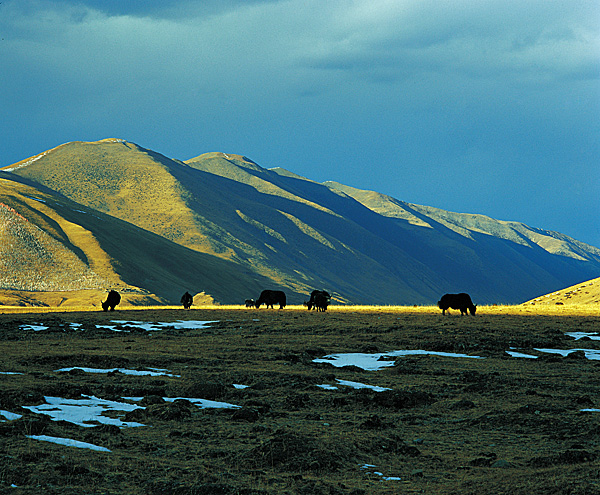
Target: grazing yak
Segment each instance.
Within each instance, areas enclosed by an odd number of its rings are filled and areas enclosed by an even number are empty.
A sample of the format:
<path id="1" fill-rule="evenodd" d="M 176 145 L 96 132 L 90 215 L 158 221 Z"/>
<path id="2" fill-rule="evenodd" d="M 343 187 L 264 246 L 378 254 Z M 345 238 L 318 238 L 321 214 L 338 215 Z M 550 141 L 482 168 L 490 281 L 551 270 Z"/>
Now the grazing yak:
<path id="1" fill-rule="evenodd" d="M 310 312 L 314 308 L 318 311 L 326 311 L 327 307 L 331 301 L 331 297 L 329 293 L 323 290 L 314 290 L 311 294 L 310 300 L 305 304 Z"/>
<path id="2" fill-rule="evenodd" d="M 269 290 L 263 290 L 260 295 L 259 299 L 255 301 L 255 306 L 258 310 L 261 304 L 265 304 L 267 308 L 273 309 L 273 304 L 279 304 L 280 308 L 278 309 L 283 309 L 286 305 L 286 296 L 283 291 Z"/>
<path id="3" fill-rule="evenodd" d="M 253 299 L 247 299 L 246 298 L 245 303 L 246 308 L 251 308 L 255 306 L 255 300 Z"/>
<path id="4" fill-rule="evenodd" d="M 114 290 L 110 290 L 107 297 L 106 301 L 101 302 L 102 307 L 105 312 L 109 310 L 114 311 L 115 307 L 119 304 L 121 300 L 121 296 L 118 292 Z"/>
<path id="5" fill-rule="evenodd" d="M 457 294 L 444 294 L 438 302 L 438 306 L 442 311 L 443 316 L 449 308 L 461 310 L 461 315 L 467 315 L 469 311 L 471 315 L 475 315 L 476 311 L 476 305 L 473 304 L 470 296 L 465 293 L 461 293 Z"/>
<path id="6" fill-rule="evenodd" d="M 326 311 L 330 301 L 330 298 L 329 298 L 322 293 L 315 295 L 314 302 L 314 307 L 316 308 L 317 312 L 322 311 L 322 312 Z"/>
<path id="7" fill-rule="evenodd" d="M 181 298 L 180 302 L 186 310 L 190 308 L 193 303 L 193 296 L 186 291 Z"/>

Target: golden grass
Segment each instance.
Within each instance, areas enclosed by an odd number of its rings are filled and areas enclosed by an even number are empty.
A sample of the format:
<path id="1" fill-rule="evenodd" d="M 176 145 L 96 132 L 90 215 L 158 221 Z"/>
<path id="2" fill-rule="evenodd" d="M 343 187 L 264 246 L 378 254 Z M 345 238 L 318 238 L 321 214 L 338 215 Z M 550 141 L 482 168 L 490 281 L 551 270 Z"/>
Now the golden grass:
<path id="1" fill-rule="evenodd" d="M 519 305 L 482 305 L 477 307 L 477 316 L 492 315 L 573 316 L 600 316 L 600 304 L 546 305 L 538 305 L 523 304 Z M 184 311 L 181 305 L 136 305 L 120 304 L 115 312 L 111 313 L 117 317 L 120 311 L 134 311 L 141 312 L 181 310 L 184 316 L 191 312 L 207 310 L 228 311 L 253 312 L 257 315 L 265 312 L 270 313 L 281 311 L 277 309 L 267 309 L 263 306 L 259 309 L 245 307 L 245 305 L 226 305 L 210 304 L 193 306 L 190 310 Z M 330 305 L 327 312 L 340 313 L 361 313 L 438 314 L 442 314 L 437 306 L 363 305 Z M 23 313 L 53 313 L 76 312 L 88 312 L 103 311 L 99 308 L 82 305 L 55 307 L 28 307 L 0 306 L 0 314 Z M 288 305 L 283 311 L 307 312 L 306 306 L 298 305 Z M 460 313 L 456 310 L 450 310 L 449 318 L 458 317 Z"/>

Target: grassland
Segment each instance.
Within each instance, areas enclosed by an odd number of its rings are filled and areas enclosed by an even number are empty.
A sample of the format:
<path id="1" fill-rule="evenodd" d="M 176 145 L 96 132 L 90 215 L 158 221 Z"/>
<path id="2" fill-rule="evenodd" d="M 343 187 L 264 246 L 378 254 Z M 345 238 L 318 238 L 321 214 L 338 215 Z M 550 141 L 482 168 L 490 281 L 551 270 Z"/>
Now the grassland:
<path id="1" fill-rule="evenodd" d="M 111 313 L 49 309 L 0 308 L 0 373 L 1 380 L 0 409 L 23 417 L 0 423 L 0 492 L 30 494 L 354 494 L 428 493 L 433 494 L 600 494 L 600 413 L 582 411 L 600 406 L 597 384 L 600 361 L 586 359 L 582 351 L 564 357 L 537 349 L 600 349 L 599 340 L 575 340 L 568 332 L 600 332 L 597 308 L 573 310 L 550 306 L 480 307 L 476 317 L 442 316 L 435 307 L 333 307 L 327 313 L 311 313 L 300 307 L 272 310 L 233 307 L 201 307 L 187 311 L 176 308 L 124 308 Z M 64 421 L 51 421 L 22 407 L 42 404 L 47 396 L 75 399 L 88 396 L 134 403 L 125 397 L 142 397 L 145 408 L 129 413 L 105 413 L 147 425 L 131 429 L 102 425 L 83 427 Z M 312 360 L 331 354 L 354 352 L 371 353 L 416 349 L 478 356 L 484 359 L 422 355 L 402 356 L 378 371 L 367 371 L 355 366 L 339 368 Z M 211 321 L 207 326 L 186 331 L 173 326 L 150 332 L 122 325 L 114 331 L 96 325 L 116 324 L 111 320 L 162 322 L 193 320 Z M 105 374 L 57 370 L 65 367 L 163 369 L 176 376 L 136 376 L 117 371 Z M 47 435 L 93 443 L 112 452 L 99 452 L 34 440 L 26 435 Z M 163 402 L 163 398 L 207 398 L 242 406 L 237 409 L 201 409 L 186 400 Z M 380 392 L 343 386 L 341 380 L 388 388 Z M 533 359 L 510 357 L 510 349 L 540 357 Z M 23 329 L 29 323 L 46 326 L 41 332 Z M 316 386 L 324 384 L 338 387 L 328 390 Z"/>

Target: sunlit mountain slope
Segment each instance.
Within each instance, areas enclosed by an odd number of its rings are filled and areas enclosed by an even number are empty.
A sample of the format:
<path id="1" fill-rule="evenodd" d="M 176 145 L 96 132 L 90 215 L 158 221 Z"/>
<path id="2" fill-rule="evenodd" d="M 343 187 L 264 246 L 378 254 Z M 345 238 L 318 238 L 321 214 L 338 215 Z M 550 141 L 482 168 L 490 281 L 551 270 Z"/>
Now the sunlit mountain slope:
<path id="1" fill-rule="evenodd" d="M 24 183 L 23 179 L 0 172 L 0 303 L 8 304 L 21 300 L 28 304 L 53 304 L 69 300 L 69 304 L 97 302 L 111 288 L 119 290 L 126 301 L 135 304 L 166 303 L 178 303 L 182 293 L 187 290 L 194 294 L 211 290 L 212 297 L 227 302 L 236 302 L 241 298 L 258 293 L 262 285 L 260 277 L 222 259 L 194 251 L 130 224 L 76 203 L 45 188 Z"/>
<path id="2" fill-rule="evenodd" d="M 600 278 L 596 278 L 573 286 L 538 297 L 527 302 L 527 304 L 552 305 L 563 305 L 567 306 L 574 305 L 589 305 L 591 304 L 600 305 Z"/>
<path id="3" fill-rule="evenodd" d="M 300 303 L 313 288 L 324 288 L 333 293 L 338 301 L 371 304 L 432 304 L 445 292 L 470 292 L 477 303 L 516 303 L 600 276 L 600 251 L 561 234 L 534 229 L 517 222 L 502 222 L 480 215 L 461 214 L 406 203 L 378 193 L 351 188 L 334 182 L 320 184 L 280 168 L 267 170 L 244 156 L 210 152 L 182 163 L 123 140 L 106 140 L 93 143 L 69 143 L 4 169 L 52 189 L 80 203 L 140 227 L 205 258 L 205 263 L 220 261 L 234 280 L 210 280 L 201 288 L 220 301 L 256 296 L 260 287 L 284 288 L 289 294 L 289 303 Z M 163 269 L 152 286 L 138 277 L 139 286 L 155 292 L 163 279 L 169 279 L 170 270 Z M 210 284 L 214 283 L 233 287 L 224 299 Z M 133 249 L 144 254 L 148 248 L 137 246 Z M 246 283 L 235 282 L 236 271 Z"/>

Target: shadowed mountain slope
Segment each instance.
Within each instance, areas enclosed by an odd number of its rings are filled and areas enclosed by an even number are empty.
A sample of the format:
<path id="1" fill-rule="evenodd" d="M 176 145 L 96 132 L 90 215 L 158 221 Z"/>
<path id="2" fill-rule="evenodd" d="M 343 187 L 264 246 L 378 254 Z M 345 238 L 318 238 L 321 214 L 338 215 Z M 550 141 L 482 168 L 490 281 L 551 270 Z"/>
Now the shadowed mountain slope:
<path id="1" fill-rule="evenodd" d="M 94 143 L 69 143 L 4 169 L 48 187 L 80 203 L 133 224 L 203 256 L 204 264 L 221 262 L 225 274 L 239 273 L 246 282 L 212 280 L 201 288 L 221 302 L 231 301 L 234 292 L 238 302 L 257 293 L 260 287 L 282 288 L 290 294 L 289 303 L 299 303 L 314 287 L 330 290 L 338 301 L 371 304 L 434 304 L 444 292 L 470 292 L 477 303 L 511 303 L 520 302 L 600 275 L 600 250 L 559 234 L 530 228 L 517 222 L 500 222 L 481 215 L 460 214 L 402 202 L 375 192 L 363 191 L 331 182 L 319 184 L 280 168 L 267 170 L 244 156 L 211 152 L 186 161 L 173 160 L 122 140 L 106 140 Z M 214 283 L 238 288 L 223 298 Z M 163 267 L 158 280 L 169 279 L 170 271 Z M 139 286 L 155 291 L 142 280 Z"/>

